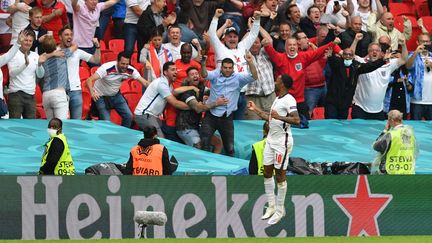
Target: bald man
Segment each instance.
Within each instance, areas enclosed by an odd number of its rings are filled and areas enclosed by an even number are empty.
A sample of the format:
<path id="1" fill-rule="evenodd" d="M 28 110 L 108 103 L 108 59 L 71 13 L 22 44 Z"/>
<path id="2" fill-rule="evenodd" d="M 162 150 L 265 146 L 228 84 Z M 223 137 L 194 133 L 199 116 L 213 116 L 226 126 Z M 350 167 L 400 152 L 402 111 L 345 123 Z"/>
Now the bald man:
<path id="1" fill-rule="evenodd" d="M 402 124 L 403 114 L 397 110 L 391 110 L 388 114 L 388 120 L 383 131 L 374 143 L 373 148 L 380 153 L 376 160 L 372 166 L 372 173 L 377 174 L 399 175 L 404 174 L 415 174 L 415 167 L 416 155 L 418 154 L 415 136 L 412 127 L 408 126 Z"/>

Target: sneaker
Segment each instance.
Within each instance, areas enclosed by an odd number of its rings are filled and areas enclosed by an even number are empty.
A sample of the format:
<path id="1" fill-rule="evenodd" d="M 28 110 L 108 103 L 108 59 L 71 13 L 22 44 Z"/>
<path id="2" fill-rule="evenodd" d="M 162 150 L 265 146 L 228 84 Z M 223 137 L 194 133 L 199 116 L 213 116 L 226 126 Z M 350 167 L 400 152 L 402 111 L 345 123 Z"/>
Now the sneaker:
<path id="1" fill-rule="evenodd" d="M 277 209 L 269 220 L 268 219 L 268 224 L 271 225 L 277 224 L 285 215 L 285 211 L 284 209 L 282 210 L 278 209 L 278 211 Z"/>
<path id="2" fill-rule="evenodd" d="M 265 214 L 261 217 L 262 220 L 266 220 L 270 218 L 275 212 L 276 211 L 274 206 L 271 206 L 267 207 Z"/>

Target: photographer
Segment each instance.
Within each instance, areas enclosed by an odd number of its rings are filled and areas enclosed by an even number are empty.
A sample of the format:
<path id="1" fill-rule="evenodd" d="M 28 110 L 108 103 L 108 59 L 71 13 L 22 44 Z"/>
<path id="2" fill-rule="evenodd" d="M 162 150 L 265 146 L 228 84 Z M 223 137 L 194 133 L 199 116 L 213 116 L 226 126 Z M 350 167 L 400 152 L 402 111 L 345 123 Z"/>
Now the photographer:
<path id="1" fill-rule="evenodd" d="M 431 40 L 428 34 L 423 33 L 417 36 L 417 44 L 418 46 L 414 52 L 410 53 L 410 57 L 407 61 L 406 66 L 408 69 L 412 78 L 414 88 L 412 96 L 410 108 L 412 120 L 421 120 L 423 117 L 427 120 L 432 120 L 432 71 L 432 53 L 430 52 L 431 48 Z"/>

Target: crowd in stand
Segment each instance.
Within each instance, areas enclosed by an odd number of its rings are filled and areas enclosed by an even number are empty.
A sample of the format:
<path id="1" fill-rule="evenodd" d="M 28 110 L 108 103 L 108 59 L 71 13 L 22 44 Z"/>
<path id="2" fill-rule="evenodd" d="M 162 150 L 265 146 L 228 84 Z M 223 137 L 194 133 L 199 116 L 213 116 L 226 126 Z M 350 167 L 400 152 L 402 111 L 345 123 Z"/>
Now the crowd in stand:
<path id="1" fill-rule="evenodd" d="M 414 120 L 432 120 L 432 49 L 428 24 L 411 16 L 395 16 L 385 1 L 365 0 L 304 0 L 300 1 L 266 0 L 219 0 L 215 1 L 193 0 L 110 0 L 102 2 L 95 0 L 10 0 L 8 7 L 10 17 L 7 22 L 12 33 L 9 51 L 0 57 L 0 64 L 8 67 L 8 80 L 0 79 L 6 86 L 3 98 L 3 85 L 0 89 L 1 103 L 6 99 L 10 118 L 36 119 L 38 111 L 38 92 L 42 91 L 42 103 L 46 118 L 111 120 L 117 112 L 123 126 L 143 129 L 147 126 L 155 126 L 159 136 L 207 150 L 220 150 L 221 140 L 213 134 L 218 129 L 227 155 L 233 155 L 233 120 L 248 119 L 260 119 L 255 113 L 247 110 L 247 101 L 253 101 L 259 109 L 270 112 L 272 102 L 276 98 L 275 79 L 282 74 L 289 74 L 294 81 L 290 92 L 296 101 L 301 120 L 299 127 L 308 128 L 308 120 L 317 115 L 316 110 L 324 110 L 325 119 L 372 119 L 385 120 L 387 111 L 395 109 Z M 105 34 L 111 20 L 114 26 L 113 37 L 122 40 L 122 52 L 104 46 Z M 91 73 L 83 79 L 80 73 L 91 69 Z M 115 56 L 106 61 L 107 52 Z M 94 111 L 89 113 L 90 101 Z M 125 82 L 130 88 L 124 90 Z"/>

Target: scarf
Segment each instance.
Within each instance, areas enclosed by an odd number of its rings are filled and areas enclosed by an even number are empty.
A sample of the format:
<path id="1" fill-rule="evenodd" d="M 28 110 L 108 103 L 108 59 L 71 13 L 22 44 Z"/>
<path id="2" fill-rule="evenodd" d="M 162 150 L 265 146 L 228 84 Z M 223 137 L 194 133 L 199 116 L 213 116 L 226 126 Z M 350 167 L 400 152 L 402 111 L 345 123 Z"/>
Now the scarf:
<path id="1" fill-rule="evenodd" d="M 422 59 L 420 54 L 418 54 L 415 60 L 414 65 L 409 71 L 411 75 L 414 82 L 414 90 L 412 94 L 412 97 L 417 100 L 422 100 L 422 88 L 424 77 L 425 67 Z M 431 53 L 429 53 L 429 56 L 431 56 Z"/>
<path id="2" fill-rule="evenodd" d="M 157 53 L 156 49 L 152 43 L 150 45 L 150 61 L 154 72 L 157 78 L 159 78 L 161 75 L 161 67 L 158 56 L 158 51 Z M 164 56 L 165 62 L 168 61 L 168 54 L 166 48 L 161 47 L 164 53 Z"/>

